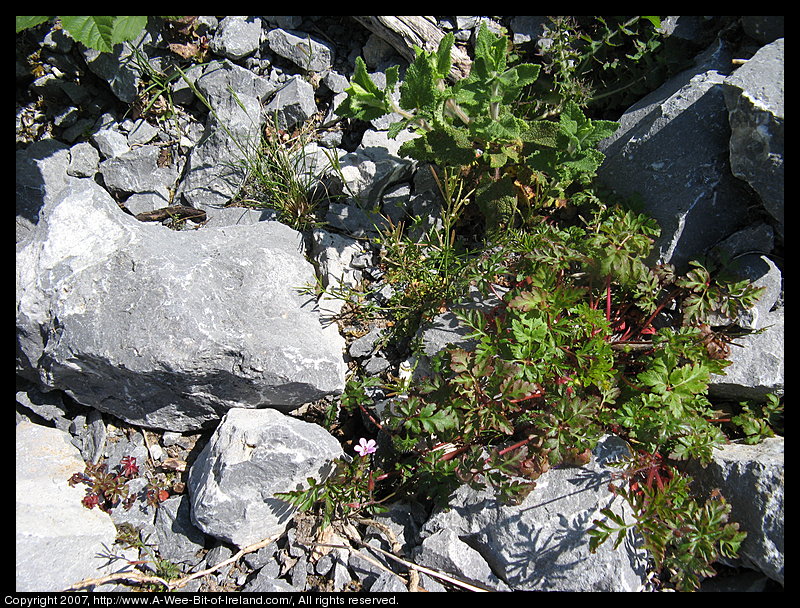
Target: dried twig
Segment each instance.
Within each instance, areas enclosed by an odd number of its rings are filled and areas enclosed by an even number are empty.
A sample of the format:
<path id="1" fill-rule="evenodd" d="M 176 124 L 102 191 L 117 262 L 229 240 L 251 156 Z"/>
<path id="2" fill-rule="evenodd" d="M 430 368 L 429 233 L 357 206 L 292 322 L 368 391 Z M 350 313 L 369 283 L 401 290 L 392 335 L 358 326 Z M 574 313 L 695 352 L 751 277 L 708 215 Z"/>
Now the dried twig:
<path id="1" fill-rule="evenodd" d="M 150 576 L 133 572 L 123 572 L 111 574 L 103 577 L 82 580 L 64 589 L 64 591 L 74 591 L 113 582 L 131 582 L 139 584 L 153 583 L 162 585 L 171 590 L 181 588 L 194 579 L 204 576 L 240 559 L 244 555 L 256 551 L 275 541 L 281 535 L 275 535 L 245 547 L 231 557 L 205 570 L 199 571 L 178 579 L 169 581 L 157 576 Z"/>
<path id="2" fill-rule="evenodd" d="M 446 581 L 470 591 L 481 592 L 487 592 L 491 590 L 458 579 L 448 574 L 436 571 L 431 569 L 408 561 L 380 548 L 370 545 L 359 539 L 351 538 L 351 541 L 378 552 L 402 564 L 408 568 L 420 571 L 439 579 Z M 353 551 L 352 547 L 341 545 L 336 545 L 336 547 Z"/>
<path id="3" fill-rule="evenodd" d="M 389 540 L 392 550 L 396 554 L 402 554 L 402 546 L 392 531 L 387 525 L 372 519 L 361 518 L 356 520 L 362 524 L 371 526 L 384 533 Z M 411 567 L 408 571 L 409 576 L 408 585 L 409 592 L 415 592 L 419 590 L 419 571 L 415 568 Z"/>

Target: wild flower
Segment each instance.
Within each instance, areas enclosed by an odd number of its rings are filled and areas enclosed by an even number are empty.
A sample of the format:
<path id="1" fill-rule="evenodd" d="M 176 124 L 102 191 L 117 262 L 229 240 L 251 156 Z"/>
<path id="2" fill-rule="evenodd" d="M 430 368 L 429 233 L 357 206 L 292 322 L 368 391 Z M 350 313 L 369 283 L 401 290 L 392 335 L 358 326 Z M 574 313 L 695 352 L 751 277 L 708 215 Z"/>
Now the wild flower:
<path id="1" fill-rule="evenodd" d="M 363 457 L 376 452 L 377 450 L 377 445 L 374 439 L 367 440 L 363 437 L 359 439 L 359 443 L 354 449 L 359 455 Z"/>

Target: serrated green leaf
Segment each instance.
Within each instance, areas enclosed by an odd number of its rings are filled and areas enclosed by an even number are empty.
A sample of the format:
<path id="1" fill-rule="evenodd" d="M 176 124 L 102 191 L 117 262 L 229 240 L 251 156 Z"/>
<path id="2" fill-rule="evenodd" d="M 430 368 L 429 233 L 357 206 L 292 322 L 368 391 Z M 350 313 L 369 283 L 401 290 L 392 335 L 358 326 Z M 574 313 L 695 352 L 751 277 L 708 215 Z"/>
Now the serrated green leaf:
<path id="1" fill-rule="evenodd" d="M 506 66 L 507 50 L 507 42 L 502 36 L 496 36 L 490 32 L 485 23 L 482 23 L 476 39 L 474 52 L 475 56 L 475 60 L 473 65 L 479 64 L 480 75 L 484 77 L 503 72 Z"/>
<path id="2" fill-rule="evenodd" d="M 382 97 L 382 93 L 378 86 L 372 80 L 367 70 L 366 64 L 361 57 L 356 57 L 354 73 L 351 82 L 361 87 L 365 93 L 373 95 L 377 97 Z"/>
<path id="3" fill-rule="evenodd" d="M 602 140 L 607 138 L 614 134 L 618 130 L 620 126 L 618 122 L 601 120 L 591 120 L 592 131 L 584 137 L 583 142 L 584 146 L 589 145 L 594 145 Z"/>
<path id="4" fill-rule="evenodd" d="M 627 531 L 626 529 L 622 529 L 618 532 L 616 540 L 614 544 L 614 548 L 616 551 L 621 544 L 624 540 L 625 540 Z"/>
<path id="5" fill-rule="evenodd" d="M 709 378 L 709 373 L 706 368 L 698 364 L 688 364 L 671 371 L 669 375 L 669 381 L 674 391 L 680 392 L 688 395 L 692 395 L 703 392 L 707 389 L 707 385 Z"/>
<path id="6" fill-rule="evenodd" d="M 595 149 L 587 149 L 572 159 L 564 161 L 564 165 L 582 173 L 593 174 L 602 163 L 605 157 L 603 153 Z"/>
<path id="7" fill-rule="evenodd" d="M 457 373 L 462 373 L 468 371 L 471 357 L 471 354 L 467 351 L 463 349 L 452 349 L 450 352 L 450 368 Z"/>
<path id="8" fill-rule="evenodd" d="M 501 384 L 500 389 L 505 398 L 519 400 L 540 394 L 540 387 L 538 384 L 519 378 L 506 377 Z"/>
<path id="9" fill-rule="evenodd" d="M 517 79 L 516 85 L 520 88 L 531 84 L 537 80 L 540 72 L 540 66 L 538 65 L 526 63 L 515 66 L 513 69 L 516 73 Z"/>
<path id="10" fill-rule="evenodd" d="M 103 52 L 110 52 L 113 48 L 113 43 L 114 17 L 110 16 L 60 16 L 63 27 L 69 32 L 72 38 L 89 48 Z"/>
<path id="11" fill-rule="evenodd" d="M 396 70 L 390 74 L 387 70 L 387 91 L 383 91 L 373 82 L 367 71 L 366 65 L 361 57 L 357 57 L 353 76 L 350 85 L 345 91 L 348 96 L 335 110 L 339 116 L 367 121 L 379 118 L 391 112 L 391 108 L 388 102 L 388 97 L 391 93 L 388 84 L 392 80 L 392 88 L 396 82 L 397 76 Z"/>
<path id="12" fill-rule="evenodd" d="M 436 55 L 436 69 L 439 78 L 446 78 L 449 74 L 452 65 L 451 50 L 455 39 L 453 33 L 448 33 L 441 39 Z"/>
<path id="13" fill-rule="evenodd" d="M 16 33 L 36 26 L 52 18 L 49 16 L 15 16 L 16 26 Z"/>
<path id="14" fill-rule="evenodd" d="M 657 394 L 665 394 L 667 390 L 667 385 L 668 371 L 665 362 L 660 358 L 656 358 L 651 364 L 649 369 L 639 373 L 636 377 L 639 381 L 648 386 Z"/>
<path id="15" fill-rule="evenodd" d="M 111 45 L 113 46 L 122 42 L 133 40 L 138 36 L 146 26 L 148 21 L 148 16 L 119 16 L 114 18 L 111 39 Z"/>
<path id="16" fill-rule="evenodd" d="M 586 118 L 578 105 L 573 100 L 568 100 L 563 107 L 559 119 L 560 126 L 563 133 L 574 136 L 577 135 L 579 125 L 585 122 Z"/>
<path id="17" fill-rule="evenodd" d="M 477 121 L 470 125 L 472 130 L 482 138 L 491 141 L 510 141 L 517 140 L 520 135 L 520 121 L 510 114 L 506 114 L 497 120 L 492 120 L 487 117 L 485 120 Z"/>
<path id="18" fill-rule="evenodd" d="M 390 124 L 387 134 L 390 139 L 395 139 L 400 132 L 407 126 L 408 122 L 407 120 L 401 120 Z"/>
<path id="19" fill-rule="evenodd" d="M 438 78 L 432 61 L 427 54 L 420 52 L 406 70 L 405 79 L 400 88 L 400 106 L 406 110 L 423 109 L 430 109 L 436 99 L 435 91 Z"/>
<path id="20" fill-rule="evenodd" d="M 508 307 L 518 309 L 522 311 L 529 311 L 537 308 L 547 301 L 547 299 L 537 288 L 529 291 L 523 291 L 511 299 L 508 303 Z"/>
<path id="21" fill-rule="evenodd" d="M 448 429 L 455 428 L 457 424 L 457 418 L 450 412 L 443 409 L 436 410 L 434 404 L 429 404 L 424 407 L 420 414 L 420 420 L 423 427 L 427 432 L 433 434 L 446 432 Z"/>

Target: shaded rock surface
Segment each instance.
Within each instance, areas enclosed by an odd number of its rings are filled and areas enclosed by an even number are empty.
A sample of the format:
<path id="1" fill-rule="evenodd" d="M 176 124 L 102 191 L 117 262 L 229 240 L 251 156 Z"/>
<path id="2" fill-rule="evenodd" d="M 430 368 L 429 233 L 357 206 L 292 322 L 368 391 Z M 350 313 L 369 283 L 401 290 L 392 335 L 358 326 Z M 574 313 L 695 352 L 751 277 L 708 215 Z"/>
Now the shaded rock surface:
<path id="1" fill-rule="evenodd" d="M 695 258 L 747 222 L 749 198 L 746 190 L 732 174 L 729 165 L 730 126 L 722 86 L 731 65 L 731 51 L 721 43 L 710 48 L 697 62 L 696 66 L 681 73 L 628 109 L 619 120 L 621 126 L 616 133 L 598 144 L 607 157 L 598 171 L 599 179 L 622 195 L 642 197 L 645 211 L 660 222 L 662 233 L 655 246 L 651 261 L 670 262 L 682 270 L 690 259 Z"/>
<path id="2" fill-rule="evenodd" d="M 595 448 L 593 461 L 586 466 L 551 469 L 538 478 L 536 487 L 518 507 L 499 503 L 491 489 L 476 490 L 463 486 L 456 492 L 447 510 L 432 515 L 421 532 L 423 538 L 438 534 L 465 543 L 481 555 L 494 574 L 513 590 L 576 591 L 635 591 L 643 584 L 646 566 L 646 554 L 638 549 L 635 537 L 630 537 L 616 551 L 606 542 L 592 555 L 589 550 L 587 530 L 600 515 L 600 508 L 609 507 L 627 519 L 633 515 L 626 502 L 607 490 L 612 470 L 606 463 L 623 457 L 630 450 L 623 440 L 607 435 Z M 425 560 L 426 546 L 424 542 L 416 551 Z M 445 553 L 458 549 L 451 546 Z"/>

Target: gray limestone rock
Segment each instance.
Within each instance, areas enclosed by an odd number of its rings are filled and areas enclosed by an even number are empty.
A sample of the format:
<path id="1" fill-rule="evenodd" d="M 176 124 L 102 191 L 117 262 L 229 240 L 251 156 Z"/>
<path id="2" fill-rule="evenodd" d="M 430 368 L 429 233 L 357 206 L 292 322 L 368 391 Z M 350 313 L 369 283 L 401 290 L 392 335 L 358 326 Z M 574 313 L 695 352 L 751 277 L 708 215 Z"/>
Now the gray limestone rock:
<path id="1" fill-rule="evenodd" d="M 361 279 L 361 272 L 351 265 L 354 257 L 362 253 L 362 249 L 357 240 L 327 231 L 320 228 L 313 228 L 311 235 L 312 244 L 311 251 L 311 256 L 318 268 L 323 287 L 335 290 L 344 287 L 356 288 Z"/>
<path id="2" fill-rule="evenodd" d="M 421 565 L 432 568 L 437 571 L 444 572 L 466 582 L 470 582 L 496 591 L 509 591 L 508 586 L 494 575 L 490 566 L 480 553 L 462 540 L 454 530 L 443 528 L 425 538 L 415 552 L 417 562 Z"/>
<path id="3" fill-rule="evenodd" d="M 340 444 L 322 427 L 286 416 L 272 409 L 256 410 L 230 409 L 189 471 L 188 485 L 192 503 L 192 519 L 205 533 L 243 547 L 284 531 L 296 509 L 291 504 L 275 497 L 275 493 L 294 490 L 306 485 L 308 476 L 320 480 L 327 476 L 331 461 L 343 455 Z"/>
<path id="4" fill-rule="evenodd" d="M 777 221 L 779 234 L 783 235 L 784 215 L 784 39 L 780 38 L 762 48 L 749 60 L 724 81 L 723 91 L 728 110 L 731 130 L 730 145 L 730 163 L 733 174 L 749 183 L 758 194 L 767 212 Z"/>
<path id="5" fill-rule="evenodd" d="M 130 151 L 130 147 L 126 135 L 114 128 L 106 128 L 99 130 L 92 134 L 91 139 L 105 159 L 110 159 Z"/>
<path id="6" fill-rule="evenodd" d="M 416 134 L 402 130 L 395 139 L 390 139 L 387 132 L 369 130 L 364 133 L 361 144 L 353 153 L 344 153 L 339 159 L 342 178 L 347 186 L 347 191 L 353 195 L 363 209 L 367 210 L 379 207 L 384 192 L 392 185 L 410 179 L 414 162 L 399 155 L 399 148 L 402 143 L 416 137 Z"/>
<path id="7" fill-rule="evenodd" d="M 280 128 L 288 130 L 299 124 L 304 124 L 317 110 L 314 94 L 314 87 L 300 77 L 293 77 L 287 81 L 285 85 L 276 92 L 273 98 L 265 108 L 265 113 L 271 121 L 275 120 Z"/>
<path id="8" fill-rule="evenodd" d="M 74 473 L 83 472 L 85 465 L 77 449 L 71 444 L 69 435 L 56 429 L 39 426 L 28 422 L 22 422 L 16 426 L 16 499 L 15 503 L 16 545 L 15 589 L 19 592 L 56 592 L 86 578 L 96 578 L 110 572 L 102 569 L 110 561 L 102 556 L 113 546 L 116 535 L 116 529 L 109 515 L 97 509 L 87 509 L 81 502 L 86 493 L 83 486 L 70 487 L 68 480 Z M 120 564 L 115 563 L 113 571 L 119 570 Z"/>
<path id="9" fill-rule="evenodd" d="M 158 166 L 159 155 L 161 150 L 157 145 L 145 145 L 108 159 L 100 163 L 99 169 L 106 187 L 110 190 L 131 193 L 135 192 L 154 191 L 165 188 L 169 189 L 174 186 L 178 178 L 177 169 L 173 166 L 163 167 Z"/>
<path id="10" fill-rule="evenodd" d="M 88 142 L 82 142 L 73 146 L 70 150 L 70 163 L 67 172 L 69 175 L 80 178 L 85 177 L 92 177 L 97 171 L 100 160 L 98 150 Z"/>
<path id="11" fill-rule="evenodd" d="M 709 393 L 714 396 L 742 400 L 748 399 L 763 400 L 768 393 L 784 394 L 784 312 L 782 308 L 759 316 L 759 328 L 762 332 L 739 337 L 734 342 L 740 346 L 732 346 L 730 359 L 733 363 L 724 370 L 724 375 L 712 375 L 709 382 Z"/>
<path id="12" fill-rule="evenodd" d="M 302 235 L 282 224 L 271 222 L 180 232 L 138 221 L 122 212 L 106 192 L 90 180 L 81 180 L 43 211 L 34 237 L 28 239 L 17 255 L 17 314 L 18 372 L 49 387 L 60 388 L 76 400 L 135 424 L 178 431 L 198 429 L 214 424 L 230 407 L 275 407 L 287 411 L 325 395 L 342 391 L 344 384 L 343 340 L 334 326 L 323 331 L 318 315 L 297 291 L 315 281 L 314 269 L 304 257 Z"/>
<path id="13" fill-rule="evenodd" d="M 741 19 L 743 29 L 749 36 L 765 44 L 770 43 L 779 38 L 783 38 L 785 30 L 785 16 L 742 16 Z"/>
<path id="14" fill-rule="evenodd" d="M 64 186 L 80 179 L 69 175 L 67 171 L 70 163 L 70 153 L 67 145 L 53 139 L 45 139 L 33 143 L 23 150 L 16 151 L 15 173 L 16 211 L 16 241 L 18 247 L 28 237 L 39 220 L 40 211 L 43 205 L 57 196 Z"/>
<path id="15" fill-rule="evenodd" d="M 260 17 L 228 16 L 220 22 L 217 30 L 209 43 L 210 49 L 217 54 L 235 60 L 245 57 L 255 52 L 259 47 L 262 30 L 262 25 Z"/>
<path id="16" fill-rule="evenodd" d="M 682 272 L 689 260 L 705 253 L 706 249 L 741 227 L 747 221 L 749 197 L 746 190 L 730 172 L 729 161 L 730 126 L 723 93 L 724 71 L 730 68 L 730 52 L 723 45 L 712 47 L 698 59 L 698 65 L 677 75 L 628 109 L 619 121 L 621 125 L 616 133 L 599 144 L 599 149 L 607 155 L 598 172 L 598 179 L 624 196 L 641 196 L 645 213 L 658 220 L 662 234 L 655 245 L 650 261 L 671 262 Z"/>
<path id="17" fill-rule="evenodd" d="M 592 462 L 581 467 L 554 468 L 543 474 L 536 481 L 536 488 L 517 506 L 500 503 L 491 488 L 478 490 L 463 486 L 456 491 L 446 510 L 436 512 L 423 527 L 422 536 L 429 538 L 436 533 L 458 538 L 482 557 L 493 573 L 513 590 L 574 591 L 636 591 L 643 582 L 645 573 L 645 555 L 637 546 L 638 541 L 630 535 L 616 551 L 611 543 L 603 543 L 593 555 L 589 550 L 589 537 L 586 533 L 596 518 L 601 518 L 600 509 L 609 507 L 630 522 L 633 512 L 624 500 L 608 491 L 607 487 L 614 469 L 607 464 L 629 453 L 628 445 L 616 436 L 605 436 L 596 446 Z"/>
<path id="18" fill-rule="evenodd" d="M 205 536 L 192 522 L 190 500 L 187 495 L 170 497 L 159 505 L 155 518 L 155 530 L 157 543 L 160 556 L 176 564 L 185 564 L 196 565 L 203 559 L 197 553 L 204 548 Z"/>
<path id="19" fill-rule="evenodd" d="M 232 199 L 242 186 L 247 175 L 248 162 L 254 158 L 261 141 L 260 130 L 264 120 L 261 103 L 275 89 L 270 81 L 226 60 L 210 63 L 196 82 L 196 86 L 211 107 L 203 135 L 200 140 L 192 149 L 187 160 L 184 177 L 177 190 L 191 206 L 202 208 L 222 206 Z"/>
<path id="20" fill-rule="evenodd" d="M 278 28 L 270 30 L 267 34 L 267 41 L 271 50 L 278 55 L 290 61 L 305 71 L 314 72 L 322 72 L 331 68 L 332 64 L 333 50 L 331 45 L 302 32 Z"/>

